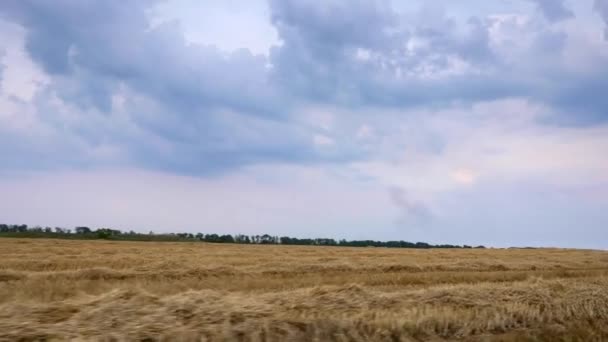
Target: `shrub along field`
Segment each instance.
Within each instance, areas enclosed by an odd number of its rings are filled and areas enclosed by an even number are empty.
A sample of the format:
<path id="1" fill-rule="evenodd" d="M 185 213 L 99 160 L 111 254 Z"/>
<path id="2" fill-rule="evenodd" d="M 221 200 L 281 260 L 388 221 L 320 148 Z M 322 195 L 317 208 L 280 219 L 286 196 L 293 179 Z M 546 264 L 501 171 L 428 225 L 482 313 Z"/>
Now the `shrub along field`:
<path id="1" fill-rule="evenodd" d="M 608 252 L 580 250 L 543 249 L 405 249 L 189 243 L 26 239 L 0 239 L 0 340 L 116 340 L 217 341 L 229 340 L 258 341 L 357 341 L 471 340 L 475 341 L 566 340 L 608 340 Z"/>

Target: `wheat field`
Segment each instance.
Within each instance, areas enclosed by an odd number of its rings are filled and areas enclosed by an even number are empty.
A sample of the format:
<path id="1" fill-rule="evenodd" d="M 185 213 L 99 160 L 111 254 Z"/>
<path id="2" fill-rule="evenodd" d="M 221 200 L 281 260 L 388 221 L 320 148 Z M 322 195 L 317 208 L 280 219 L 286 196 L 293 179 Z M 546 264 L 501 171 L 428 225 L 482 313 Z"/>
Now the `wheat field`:
<path id="1" fill-rule="evenodd" d="M 22 340 L 179 341 L 432 341 L 453 340 L 482 341 L 545 341 L 608 341 L 608 253 L 600 251 L 549 249 L 434 249 L 429 250 L 263 245 L 234 245 L 195 243 L 80 241 L 21 239 L 0 239 L 0 341 Z"/>

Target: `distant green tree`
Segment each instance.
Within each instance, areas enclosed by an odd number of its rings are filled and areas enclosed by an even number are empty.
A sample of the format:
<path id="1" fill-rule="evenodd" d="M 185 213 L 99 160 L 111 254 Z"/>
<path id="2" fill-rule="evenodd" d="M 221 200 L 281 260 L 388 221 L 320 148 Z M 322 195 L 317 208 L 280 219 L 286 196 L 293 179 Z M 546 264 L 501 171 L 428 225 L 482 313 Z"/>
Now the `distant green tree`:
<path id="1" fill-rule="evenodd" d="M 83 237 L 90 238 L 150 241 L 187 241 L 198 240 L 212 243 L 267 244 L 302 245 L 333 246 L 368 247 L 407 248 L 486 248 L 482 245 L 474 247 L 467 245 L 462 246 L 446 244 L 432 245 L 424 242 L 390 241 L 360 240 L 348 240 L 342 239 L 338 241 L 331 238 L 306 238 L 302 239 L 286 236 L 279 237 L 267 234 L 250 236 L 240 234 L 234 235 L 226 234 L 220 235 L 216 234 L 190 233 L 180 233 L 156 234 L 151 231 L 147 234 L 143 233 L 137 233 L 132 230 L 124 234 L 120 230 L 108 228 L 100 228 L 94 231 L 87 227 L 81 226 L 75 228 L 75 234 L 69 229 L 55 227 L 54 231 L 49 227 L 43 228 L 39 226 L 29 227 L 25 224 L 17 225 L 0 224 L 0 233 L 9 234 L 34 233 L 23 237 L 50 237 L 73 238 Z"/>
<path id="2" fill-rule="evenodd" d="M 275 240 L 274 239 L 273 237 L 267 234 L 265 234 L 260 237 L 260 243 L 263 244 L 273 244 Z"/>
<path id="3" fill-rule="evenodd" d="M 85 226 L 75 227 L 75 233 L 78 234 L 89 234 L 93 231 L 88 227 Z"/>

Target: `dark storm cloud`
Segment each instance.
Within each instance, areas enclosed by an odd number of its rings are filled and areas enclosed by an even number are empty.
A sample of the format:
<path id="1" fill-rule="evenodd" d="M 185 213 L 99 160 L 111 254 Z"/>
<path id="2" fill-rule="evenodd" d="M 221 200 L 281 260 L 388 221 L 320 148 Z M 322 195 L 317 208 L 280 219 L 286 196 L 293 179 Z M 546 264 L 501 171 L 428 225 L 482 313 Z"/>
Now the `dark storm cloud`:
<path id="1" fill-rule="evenodd" d="M 277 82 L 302 98 L 347 106 L 353 108 L 364 106 L 385 106 L 396 108 L 419 106 L 430 107 L 447 105 L 454 102 L 469 103 L 512 97 L 523 97 L 555 107 L 556 117 L 551 121 L 578 125 L 594 123 L 608 119 L 604 97 L 599 95 L 602 78 L 595 75 L 604 75 L 608 69 L 608 59 L 594 56 L 594 72 L 573 74 L 562 59 L 567 37 L 564 32 L 537 25 L 528 34 L 534 38 L 517 60 L 509 60 L 498 52 L 490 37 L 494 22 L 490 19 L 473 17 L 461 22 L 444 15 L 427 21 L 423 19 L 411 22 L 382 1 L 332 1 L 324 3 L 292 0 L 271 0 L 272 20 L 284 45 L 272 52 L 271 60 L 275 66 L 274 73 Z M 534 0 L 549 21 L 558 21 L 575 16 L 563 1 L 546 1 Z M 422 42 L 421 46 L 413 49 L 407 46 L 411 43 Z M 598 0 L 595 7 L 601 11 L 604 1 Z M 515 47 L 515 42 L 505 41 Z"/>
<path id="2" fill-rule="evenodd" d="M 499 62 L 489 45 L 488 24 L 477 18 L 469 19 L 461 29 L 455 22 L 446 18 L 436 26 L 421 26 L 404 25 L 404 19 L 384 1 L 333 1 L 325 3 L 306 1 L 278 1 L 271 1 L 272 20 L 283 43 L 282 47 L 274 49 L 271 57 L 277 82 L 301 96 L 352 106 L 373 105 L 408 106 L 460 100 L 480 100 L 512 95 L 519 92 L 508 79 L 503 85 L 487 84 L 487 76 L 456 76 L 435 80 L 429 80 L 416 73 L 421 69 L 443 70 L 449 67 L 450 58 L 455 56 L 483 68 L 490 68 Z M 429 46 L 415 51 L 408 50 L 407 44 L 410 39 L 423 39 Z M 463 88 L 461 83 L 465 80 L 470 83 Z M 462 31 L 457 34 L 455 28 Z"/>
<path id="3" fill-rule="evenodd" d="M 125 105 L 137 132 L 108 123 L 96 126 L 97 118 L 89 117 L 70 125 L 68 134 L 76 134 L 81 141 L 95 147 L 109 140 L 144 165 L 173 167 L 179 172 L 206 173 L 260 161 L 314 159 L 315 150 L 301 130 L 281 123 L 285 113 L 284 96 L 276 95 L 276 89 L 269 85 L 264 57 L 253 55 L 245 49 L 226 54 L 213 47 L 186 43 L 177 25 L 169 23 L 151 27 L 144 12 L 153 2 L 143 1 L 115 2 L 59 0 L 51 2 L 29 1 L 4 1 L 0 5 L 4 17 L 16 21 L 26 28 L 26 51 L 52 78 L 52 84 L 38 97 L 37 110 L 47 125 L 65 126 L 56 112 L 44 99 L 50 100 L 49 92 L 57 94 L 67 103 L 77 106 L 84 116 L 91 115 L 87 109 L 94 108 L 109 115 L 113 111 L 112 96 L 122 87 L 127 87 L 131 95 L 150 99 L 143 104 L 129 98 Z M 172 151 L 164 153 L 149 141 L 153 137 Z M 231 121 L 218 113 L 227 111 L 235 113 L 236 118 Z M 27 156 L 28 149 L 24 149 L 16 158 Z"/>
<path id="4" fill-rule="evenodd" d="M 26 48 L 32 58 L 50 74 L 68 78 L 68 84 L 58 82 L 56 90 L 69 89 L 73 80 L 75 93 L 64 93 L 69 99 L 87 105 L 94 105 L 105 111 L 110 110 L 110 97 L 118 82 L 123 82 L 134 89 L 178 108 L 180 114 L 189 108 L 209 108 L 226 107 L 261 115 L 275 115 L 278 105 L 269 87 L 265 75 L 264 58 L 252 55 L 248 50 L 237 51 L 226 56 L 215 48 L 186 43 L 177 24 L 166 24 L 155 27 L 150 27 L 145 11 L 152 1 L 135 1 L 123 2 L 62 0 L 50 2 L 8 0 L 0 5 L 4 11 L 24 25 L 27 30 Z"/>
<path id="5" fill-rule="evenodd" d="M 539 9 L 547 19 L 552 22 L 556 22 L 574 17 L 574 13 L 566 7 L 565 0 L 529 0 L 537 5 Z"/>
<path id="6" fill-rule="evenodd" d="M 154 1 L 127 1 L 59 0 L 55 1 L 5 0 L 0 3 L 0 17 L 21 24 L 25 30 L 25 47 L 28 54 L 50 77 L 50 84 L 40 92 L 33 104 L 44 125 L 55 128 L 60 133 L 39 139 L 52 139 L 69 157 L 52 156 L 54 161 L 74 165 L 94 163 L 97 153 L 84 153 L 88 149 L 118 151 L 122 158 L 149 167 L 196 174 L 209 174 L 255 163 L 284 162 L 302 163 L 352 160 L 363 155 L 342 145 L 321 151 L 312 144 L 313 131 L 297 122 L 293 116 L 293 109 L 300 105 L 325 104 L 352 109 L 385 107 L 392 109 L 419 107 L 433 108 L 458 103 L 466 104 L 511 97 L 523 97 L 555 107 L 556 117 L 547 121 L 565 124 L 591 124 L 608 119 L 606 97 L 601 94 L 606 85 L 608 61 L 597 58 L 593 73 L 577 74 L 566 72 L 560 57 L 565 45 L 566 34 L 547 28 L 532 33 L 536 38 L 517 61 L 510 61 L 497 50 L 491 39 L 492 21 L 488 18 L 472 17 L 461 22 L 444 14 L 432 19 L 408 17 L 394 10 L 387 1 L 346 1 L 270 0 L 270 18 L 282 43 L 272 48 L 268 57 L 252 54 L 247 48 L 227 53 L 213 47 L 187 42 L 178 24 L 169 22 L 152 27 L 146 13 Z M 548 21 L 558 21 L 574 16 L 562 1 L 535 1 Z M 30 160 L 34 165 L 52 144 L 32 141 L 23 143 L 14 159 Z M 54 93 L 82 117 L 66 124 L 52 100 Z M 606 1 L 595 0 L 595 9 L 606 19 L 608 13 Z M 123 108 L 118 110 L 114 102 L 117 93 L 125 96 Z"/>

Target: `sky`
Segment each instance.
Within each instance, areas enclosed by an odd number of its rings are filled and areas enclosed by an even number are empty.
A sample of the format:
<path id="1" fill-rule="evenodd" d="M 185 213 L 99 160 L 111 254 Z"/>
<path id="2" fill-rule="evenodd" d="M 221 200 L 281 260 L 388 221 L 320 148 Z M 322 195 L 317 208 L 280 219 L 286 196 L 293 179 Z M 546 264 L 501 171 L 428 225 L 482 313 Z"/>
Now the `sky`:
<path id="1" fill-rule="evenodd" d="M 550 246 L 608 249 L 608 0 L 499 0 L 426 1 L 352 0 L 224 0 L 110 1 L 78 0 L 2 0 L 0 10 L 0 223 L 72 227 L 79 225 L 141 231 L 261 234 L 356 239 L 398 240 L 493 246 Z"/>

